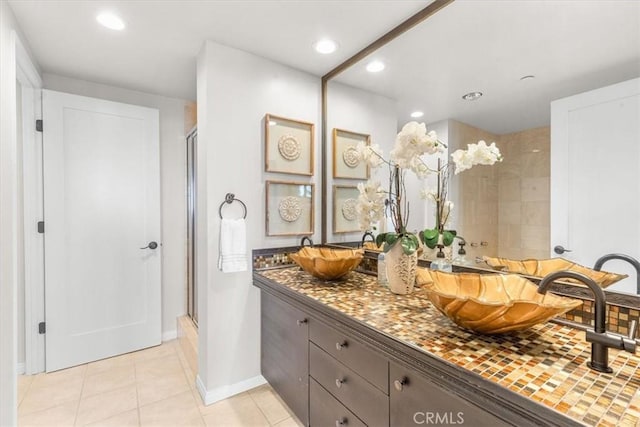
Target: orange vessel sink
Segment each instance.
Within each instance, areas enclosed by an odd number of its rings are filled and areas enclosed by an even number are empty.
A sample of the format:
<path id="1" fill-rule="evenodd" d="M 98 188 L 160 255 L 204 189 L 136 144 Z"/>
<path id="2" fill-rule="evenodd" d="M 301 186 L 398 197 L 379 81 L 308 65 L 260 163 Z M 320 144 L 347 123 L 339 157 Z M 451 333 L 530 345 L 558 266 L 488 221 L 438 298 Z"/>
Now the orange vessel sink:
<path id="1" fill-rule="evenodd" d="M 583 301 L 559 296 L 549 293 L 544 295 L 537 293 L 537 286 L 532 282 L 518 275 L 503 274 L 449 273 L 418 268 L 418 282 L 426 291 L 429 299 L 436 308 L 460 327 L 484 334 L 497 334 L 523 330 L 569 311 L 581 305 Z"/>
<path id="2" fill-rule="evenodd" d="M 304 247 L 296 253 L 290 255 L 291 259 L 304 270 L 315 277 L 325 280 L 336 280 L 358 267 L 363 257 L 364 249 L 341 249 Z"/>

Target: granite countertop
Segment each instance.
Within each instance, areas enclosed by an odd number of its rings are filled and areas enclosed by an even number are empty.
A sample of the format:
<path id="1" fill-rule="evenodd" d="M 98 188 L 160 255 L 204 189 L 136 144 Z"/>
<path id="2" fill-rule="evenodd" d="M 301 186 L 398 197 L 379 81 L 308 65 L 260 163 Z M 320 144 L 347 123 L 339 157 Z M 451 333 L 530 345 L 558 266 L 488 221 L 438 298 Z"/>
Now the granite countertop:
<path id="1" fill-rule="evenodd" d="M 583 331 L 552 323 L 538 325 L 522 332 L 495 336 L 480 335 L 461 329 L 434 308 L 428 300 L 424 289 L 416 288 L 412 294 L 405 296 L 392 294 L 387 288 L 380 286 L 374 276 L 353 271 L 345 280 L 338 282 L 324 282 L 295 267 L 257 271 L 257 274 L 355 319 L 408 345 L 479 375 L 484 378 L 587 425 L 618 426 L 640 426 L 640 356 L 609 348 L 609 359 L 613 374 L 604 374 L 593 371 L 586 366 L 591 350 Z"/>

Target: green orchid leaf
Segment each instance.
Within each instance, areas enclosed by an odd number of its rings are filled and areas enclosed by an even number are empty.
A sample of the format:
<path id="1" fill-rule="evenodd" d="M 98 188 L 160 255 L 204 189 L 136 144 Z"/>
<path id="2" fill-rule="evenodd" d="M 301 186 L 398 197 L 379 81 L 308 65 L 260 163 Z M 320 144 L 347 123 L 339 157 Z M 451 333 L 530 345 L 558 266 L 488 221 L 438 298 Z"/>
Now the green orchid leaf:
<path id="1" fill-rule="evenodd" d="M 417 245 L 411 237 L 416 237 L 414 236 L 403 236 L 401 239 L 401 243 L 403 250 L 403 252 L 407 255 L 412 255 L 417 249 Z"/>
<path id="2" fill-rule="evenodd" d="M 438 229 L 424 229 L 421 234 L 422 240 L 425 245 L 431 249 L 433 249 L 437 246 L 439 233 L 438 235 Z"/>
<path id="3" fill-rule="evenodd" d="M 443 245 L 448 246 L 452 244 L 456 234 L 454 232 L 447 230 L 445 231 L 443 231 Z"/>
<path id="4" fill-rule="evenodd" d="M 399 237 L 396 233 L 386 233 L 384 249 L 383 248 L 384 252 L 388 252 L 393 246 L 397 241 Z"/>
<path id="5" fill-rule="evenodd" d="M 419 241 L 417 236 L 413 234 L 410 234 L 408 237 L 411 239 L 416 248 L 420 247 L 419 246 Z"/>
<path id="6" fill-rule="evenodd" d="M 387 233 L 381 233 L 376 237 L 376 241 L 375 242 L 377 247 L 379 247 L 385 242 Z"/>

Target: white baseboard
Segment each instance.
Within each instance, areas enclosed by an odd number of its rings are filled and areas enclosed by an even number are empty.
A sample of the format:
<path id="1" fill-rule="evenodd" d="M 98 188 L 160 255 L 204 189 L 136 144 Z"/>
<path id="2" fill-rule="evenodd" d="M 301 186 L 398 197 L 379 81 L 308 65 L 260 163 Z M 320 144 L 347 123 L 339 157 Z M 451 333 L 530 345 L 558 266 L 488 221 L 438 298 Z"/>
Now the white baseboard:
<path id="1" fill-rule="evenodd" d="M 234 384 L 222 386 L 212 390 L 206 390 L 206 389 L 199 375 L 196 378 L 196 385 L 200 395 L 205 405 L 209 405 L 219 401 L 243 392 L 251 389 L 266 383 L 266 379 L 261 375 L 250 378 Z"/>
<path id="2" fill-rule="evenodd" d="M 174 330 L 170 331 L 166 331 L 162 333 L 162 342 L 164 342 L 172 340 L 177 338 L 177 330 Z"/>
<path id="3" fill-rule="evenodd" d="M 23 362 L 19 363 L 17 365 L 16 371 L 17 375 L 21 375 L 25 374 L 26 370 L 25 367 L 25 363 Z"/>

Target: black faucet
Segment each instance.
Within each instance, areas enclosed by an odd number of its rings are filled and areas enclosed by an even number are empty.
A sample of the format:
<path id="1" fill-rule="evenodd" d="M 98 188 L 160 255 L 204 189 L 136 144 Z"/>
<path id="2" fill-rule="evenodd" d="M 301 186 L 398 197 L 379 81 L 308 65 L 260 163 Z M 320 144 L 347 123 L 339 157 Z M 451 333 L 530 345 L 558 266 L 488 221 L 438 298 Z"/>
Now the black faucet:
<path id="1" fill-rule="evenodd" d="M 374 235 L 371 231 L 367 231 L 363 234 L 361 242 L 361 246 L 364 246 L 364 244 L 366 240 L 367 237 L 370 237 L 373 242 L 375 243 L 375 239 Z"/>
<path id="2" fill-rule="evenodd" d="M 313 241 L 310 237 L 306 236 L 303 236 L 300 243 L 300 246 L 303 247 L 305 246 L 305 242 L 308 242 L 310 247 L 313 247 Z"/>
<path id="3" fill-rule="evenodd" d="M 634 258 L 630 256 L 622 254 L 608 254 L 603 256 L 597 260 L 594 266 L 594 270 L 600 271 L 602 267 L 605 262 L 611 260 L 616 259 L 625 261 L 629 263 L 635 268 L 636 272 L 636 276 L 637 286 L 636 293 L 640 295 L 640 262 Z"/>
<path id="4" fill-rule="evenodd" d="M 566 278 L 570 278 L 578 281 L 584 284 L 593 292 L 595 299 L 594 330 L 586 330 L 586 341 L 592 343 L 591 360 L 586 364 L 592 369 L 600 372 L 611 373 L 612 369 L 608 365 L 608 348 L 614 348 L 624 350 L 631 353 L 635 353 L 636 349 L 636 344 L 635 337 L 637 325 L 634 321 L 630 328 L 630 336 L 626 337 L 618 334 L 611 333 L 606 331 L 606 297 L 602 288 L 596 284 L 593 280 L 582 274 L 570 271 L 559 271 L 545 276 L 540 282 L 538 286 L 538 293 L 545 294 L 552 283 L 556 280 Z"/>

